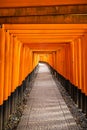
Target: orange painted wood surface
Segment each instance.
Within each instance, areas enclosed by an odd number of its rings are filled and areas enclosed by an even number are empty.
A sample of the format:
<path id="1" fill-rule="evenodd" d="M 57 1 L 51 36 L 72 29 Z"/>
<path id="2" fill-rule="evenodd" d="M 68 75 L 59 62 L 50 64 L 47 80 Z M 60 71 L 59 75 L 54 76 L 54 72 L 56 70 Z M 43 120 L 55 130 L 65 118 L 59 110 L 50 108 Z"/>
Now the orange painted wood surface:
<path id="1" fill-rule="evenodd" d="M 4 104 L 3 103 L 3 98 L 4 92 L 3 94 L 4 90 L 4 82 L 5 84 L 4 75 L 4 71 L 5 73 L 4 69 L 5 55 L 5 34 L 4 27 L 1 27 L 0 30 L 0 105 Z"/>
<path id="2" fill-rule="evenodd" d="M 10 95 L 9 92 L 9 80 L 10 74 L 9 76 L 10 68 L 10 41 L 9 32 L 7 29 L 5 32 L 5 67 L 4 80 L 4 100 L 7 100 L 9 95 Z"/>
<path id="3" fill-rule="evenodd" d="M 12 81 L 12 92 L 14 92 L 16 88 L 17 86 L 18 88 L 19 78 L 19 68 L 20 56 L 19 51 L 20 53 L 19 46 L 19 42 L 18 42 L 16 37 L 13 37 L 13 68 Z"/>
<path id="4" fill-rule="evenodd" d="M 38 6 L 51 5 L 65 5 L 70 4 L 68 5 L 73 4 L 87 4 L 87 1 L 85 0 L 81 1 L 83 0 L 78 0 L 76 1 L 77 0 L 70 1 L 72 0 L 65 0 L 67 1 L 61 0 L 62 1 L 53 0 L 49 0 L 45 1 L 47 0 L 41 1 L 43 0 L 24 0 L 26 1 L 22 0 L 18 0 L 20 1 L 15 0 L 11 1 L 13 0 L 2 0 L 4 1 L 0 1 L 0 7 L 12 7 L 23 6 L 21 7 L 26 6 Z"/>
<path id="5" fill-rule="evenodd" d="M 10 65 L 9 78 L 9 97 L 12 91 L 12 79 L 13 67 L 13 35 L 11 33 L 10 38 L 10 61 L 9 59 Z"/>
<path id="6" fill-rule="evenodd" d="M 1 85 L 0 90 L 0 104 L 3 104 L 3 100 L 7 100 L 13 91 L 14 92 L 17 87 L 22 85 L 23 80 L 29 75 L 38 63 L 39 61 L 43 61 L 49 63 L 56 71 L 62 75 L 67 79 L 74 85 L 84 93 L 87 95 L 87 79 L 86 81 L 87 75 L 87 48 L 87 33 L 81 29 L 81 33 L 79 26 L 77 30 L 75 30 L 73 30 L 77 27 L 72 26 L 72 31 L 70 31 L 70 26 L 68 29 L 61 32 L 61 36 L 59 30 L 55 30 L 55 34 L 53 30 L 49 31 L 47 31 L 47 35 L 42 28 L 42 31 L 39 24 L 39 26 L 40 30 L 36 30 L 30 31 L 29 29 L 29 38 L 31 33 L 31 39 L 34 38 L 37 42 L 37 39 L 40 41 L 39 44 L 38 42 L 33 43 L 30 39 L 29 43 L 24 43 L 18 39 L 21 38 L 21 34 L 19 37 L 19 35 L 22 31 L 18 32 L 17 37 L 16 35 L 15 28 L 13 29 L 15 33 L 10 32 L 11 30 L 6 31 L 5 26 L 4 24 L 0 29 L 0 77 L 0 81 Z M 62 36 L 63 40 L 63 42 L 59 41 L 58 42 L 60 36 L 60 39 L 63 32 L 64 37 Z M 48 37 L 47 41 L 43 42 L 43 37 L 45 38 L 45 36 Z M 56 42 L 51 41 L 51 36 L 52 34 L 52 39 L 55 39 Z M 25 34 L 25 30 L 23 36 L 24 37 L 26 37 L 25 36 L 28 30 L 27 29 Z M 68 42 L 68 37 L 69 39 L 71 34 L 71 38 Z M 42 42 L 41 39 L 39 39 L 40 35 L 42 38 Z M 67 42 L 66 39 L 66 32 L 67 34 Z M 57 32 L 58 36 L 56 38 L 56 34 Z M 36 33 L 34 34 L 32 36 L 32 33 Z M 44 34 L 40 34 L 40 33 L 40 32 Z M 27 25 L 29 26 L 28 28 L 31 26 Z M 65 43 L 64 40 L 65 37 Z M 17 32 L 17 27 L 16 30 Z M 74 31 L 75 31 L 75 35 L 74 32 Z"/>

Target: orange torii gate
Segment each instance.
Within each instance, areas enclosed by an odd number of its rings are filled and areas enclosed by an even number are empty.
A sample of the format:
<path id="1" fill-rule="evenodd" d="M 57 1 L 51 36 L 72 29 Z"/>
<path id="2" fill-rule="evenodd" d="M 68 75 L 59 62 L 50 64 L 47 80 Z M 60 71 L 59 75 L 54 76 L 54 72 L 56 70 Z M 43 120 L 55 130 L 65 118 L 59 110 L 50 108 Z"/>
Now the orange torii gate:
<path id="1" fill-rule="evenodd" d="M 16 0 L 15 6 L 13 8 L 13 3 L 10 4 L 10 9 L 7 2 L 0 2 L 0 24 L 1 22 L 0 29 L 0 129 L 2 130 L 2 127 L 5 127 L 5 123 L 7 122 L 9 115 L 15 112 L 17 100 L 22 101 L 23 95 L 23 91 L 26 87 L 26 81 L 31 79 L 38 64 L 39 60 L 46 62 L 49 64 L 52 71 L 65 87 L 73 99 L 83 111 L 87 114 L 87 107 L 86 103 L 87 99 L 87 79 L 86 81 L 87 73 L 87 59 L 86 61 L 87 53 L 87 43 L 86 45 L 87 39 L 87 2 L 83 1 L 75 1 L 71 2 L 65 2 L 72 5 L 65 5 L 67 4 L 61 5 L 60 1 L 60 5 L 55 6 L 52 1 L 49 6 L 49 1 L 45 7 L 44 0 L 42 6 L 34 6 L 28 7 L 24 6 L 24 1 L 20 2 L 21 6 L 19 7 Z M 77 4 L 78 4 L 73 6 L 72 3 Z"/>

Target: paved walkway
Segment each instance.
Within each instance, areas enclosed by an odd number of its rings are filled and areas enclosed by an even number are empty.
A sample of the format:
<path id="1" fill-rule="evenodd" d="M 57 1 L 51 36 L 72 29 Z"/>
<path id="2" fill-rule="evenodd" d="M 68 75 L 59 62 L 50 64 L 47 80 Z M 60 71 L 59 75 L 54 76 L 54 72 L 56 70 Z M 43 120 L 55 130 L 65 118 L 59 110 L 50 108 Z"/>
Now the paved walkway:
<path id="1" fill-rule="evenodd" d="M 79 130 L 79 129 L 76 124 L 76 123 L 71 114 L 66 104 L 59 91 L 57 86 L 56 86 L 55 82 L 52 77 L 47 66 L 43 64 L 40 64 L 39 67 L 39 71 L 36 78 L 31 92 L 25 109 L 23 115 L 19 124 L 17 130 Z"/>

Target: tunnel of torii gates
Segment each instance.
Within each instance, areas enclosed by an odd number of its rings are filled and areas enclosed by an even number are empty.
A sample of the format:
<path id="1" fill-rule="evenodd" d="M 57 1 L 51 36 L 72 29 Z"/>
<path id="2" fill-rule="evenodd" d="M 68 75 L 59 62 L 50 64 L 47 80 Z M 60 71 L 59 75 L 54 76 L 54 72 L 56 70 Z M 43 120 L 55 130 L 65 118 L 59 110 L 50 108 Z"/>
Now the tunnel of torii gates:
<path id="1" fill-rule="evenodd" d="M 55 4 L 52 0 L 51 2 L 43 1 L 40 6 L 36 7 L 40 1 L 36 2 L 34 6 L 32 2 L 23 3 L 23 0 L 19 3 L 12 1 L 9 9 L 9 3 L 4 2 L 5 0 L 2 3 L 0 0 L 0 130 L 5 124 L 8 119 L 9 115 L 15 111 L 15 104 L 18 99 L 22 101 L 22 95 L 19 93 L 22 93 L 26 87 L 26 80 L 30 81 L 38 65 L 39 61 L 45 62 L 50 65 L 50 68 L 53 73 L 58 79 L 65 87 L 73 99 L 77 104 L 79 108 L 80 108 L 87 114 L 87 1 L 83 0 L 83 1 L 79 0 L 75 1 L 75 0 L 72 3 L 68 0 L 68 4 L 66 0 L 66 5 L 61 5 L 65 1 L 61 1 L 59 6 L 57 0 Z M 33 7 L 28 7 L 30 3 Z M 18 6 L 21 4 L 21 7 Z M 13 4 L 15 4 L 14 6 L 13 8 Z"/>

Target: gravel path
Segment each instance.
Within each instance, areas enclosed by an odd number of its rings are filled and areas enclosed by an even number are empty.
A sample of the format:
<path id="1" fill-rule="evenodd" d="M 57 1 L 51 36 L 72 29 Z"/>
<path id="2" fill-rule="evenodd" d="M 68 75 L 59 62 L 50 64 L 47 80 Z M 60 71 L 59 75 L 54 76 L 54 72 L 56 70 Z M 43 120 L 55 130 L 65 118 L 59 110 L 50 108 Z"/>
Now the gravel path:
<path id="1" fill-rule="evenodd" d="M 72 115 L 63 98 L 60 93 L 59 89 L 61 86 L 61 85 L 57 80 L 57 85 L 55 82 L 47 66 L 43 64 L 40 64 L 38 73 L 36 78 L 35 79 L 32 90 L 27 101 L 27 103 L 23 113 L 23 115 L 21 118 L 21 120 L 17 128 L 17 130 L 82 130 L 80 127 L 80 125 L 77 125 L 75 119 Z M 59 86 L 60 84 L 60 87 L 56 87 Z"/>

